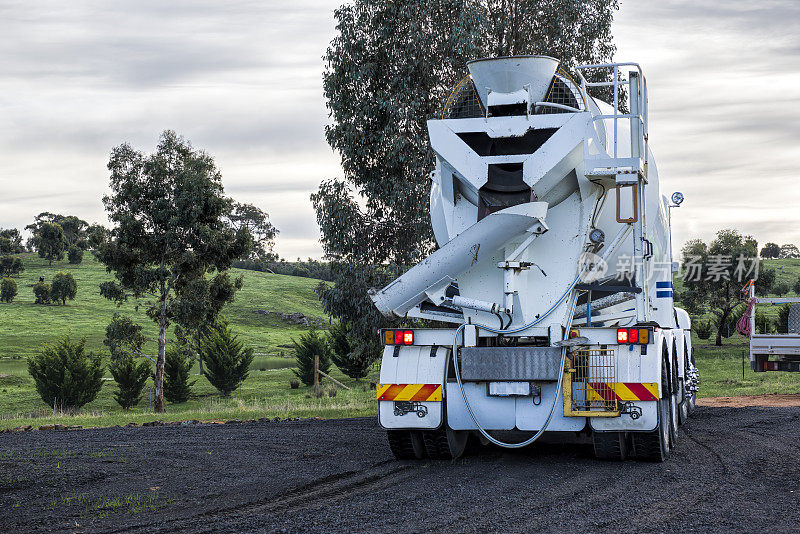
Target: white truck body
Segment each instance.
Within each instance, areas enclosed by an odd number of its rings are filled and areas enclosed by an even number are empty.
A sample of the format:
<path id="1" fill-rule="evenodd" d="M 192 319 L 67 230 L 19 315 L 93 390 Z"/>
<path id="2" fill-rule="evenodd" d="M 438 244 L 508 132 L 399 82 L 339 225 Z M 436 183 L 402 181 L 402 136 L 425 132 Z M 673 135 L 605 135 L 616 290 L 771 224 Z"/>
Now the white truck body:
<path id="1" fill-rule="evenodd" d="M 477 431 L 491 441 L 490 431 L 629 432 L 654 432 L 659 426 L 659 399 L 674 396 L 673 416 L 679 408 L 687 413 L 696 387 L 696 373 L 691 362 L 691 326 L 687 313 L 674 308 L 672 294 L 672 260 L 667 199 L 660 194 L 658 174 L 647 141 L 647 94 L 645 78 L 635 63 L 578 67 L 580 84 L 558 68 L 558 60 L 539 55 L 469 62 L 470 75 L 453 90 L 441 118 L 428 121 L 431 145 L 436 155 L 436 169 L 431 174 L 430 216 L 439 249 L 386 287 L 370 294 L 377 308 L 389 318 L 438 320 L 458 325 L 452 329 L 413 329 L 413 344 L 386 343 L 378 389 L 380 422 L 386 429 L 438 429 L 450 432 Z M 591 84 L 581 75 L 586 69 L 606 69 L 614 82 Z M 604 84 L 614 92 L 611 105 L 591 98 L 587 90 Z M 647 336 L 647 343 L 619 343 L 619 328 L 634 329 L 632 340 Z M 619 111 L 623 87 L 629 98 L 629 114 Z"/>

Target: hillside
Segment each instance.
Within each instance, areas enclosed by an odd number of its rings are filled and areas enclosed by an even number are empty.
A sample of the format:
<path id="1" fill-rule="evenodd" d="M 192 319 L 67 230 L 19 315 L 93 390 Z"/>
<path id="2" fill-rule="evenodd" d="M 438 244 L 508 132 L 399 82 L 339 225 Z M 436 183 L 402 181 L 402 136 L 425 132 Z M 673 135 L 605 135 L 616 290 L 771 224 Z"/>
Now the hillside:
<path id="1" fill-rule="evenodd" d="M 88 349 L 104 351 L 103 340 L 106 326 L 115 312 L 130 316 L 145 327 L 146 334 L 154 340 L 156 333 L 155 324 L 145 315 L 143 307 L 137 310 L 133 301 L 119 307 L 99 295 L 99 283 L 114 278 L 90 253 L 86 253 L 81 264 L 72 266 L 65 261 L 48 266 L 46 261 L 33 254 L 23 255 L 26 270 L 17 280 L 20 292 L 12 304 L 0 303 L 0 357 L 25 357 L 38 352 L 42 344 L 52 341 L 62 334 L 68 333 L 76 337 L 86 337 Z M 233 275 L 244 275 L 244 287 L 236 296 L 236 300 L 222 311 L 224 316 L 258 353 L 278 353 L 306 328 L 274 316 L 255 313 L 260 310 L 302 314 L 323 318 L 325 314 L 314 290 L 319 281 L 313 279 L 233 269 Z M 78 284 L 78 292 L 75 301 L 68 301 L 66 306 L 34 304 L 32 286 L 42 275 L 48 283 L 55 273 L 62 270 L 72 272 Z M 155 351 L 155 343 L 151 342 L 148 350 Z"/>

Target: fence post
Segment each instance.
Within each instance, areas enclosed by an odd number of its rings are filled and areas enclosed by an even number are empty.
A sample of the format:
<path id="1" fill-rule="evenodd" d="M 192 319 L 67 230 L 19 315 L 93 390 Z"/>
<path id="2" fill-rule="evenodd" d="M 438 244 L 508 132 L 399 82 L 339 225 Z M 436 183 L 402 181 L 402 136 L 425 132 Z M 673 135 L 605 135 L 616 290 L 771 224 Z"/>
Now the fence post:
<path id="1" fill-rule="evenodd" d="M 315 395 L 320 396 L 319 373 L 319 356 L 315 354 L 314 359 L 314 383 L 313 387 Z"/>

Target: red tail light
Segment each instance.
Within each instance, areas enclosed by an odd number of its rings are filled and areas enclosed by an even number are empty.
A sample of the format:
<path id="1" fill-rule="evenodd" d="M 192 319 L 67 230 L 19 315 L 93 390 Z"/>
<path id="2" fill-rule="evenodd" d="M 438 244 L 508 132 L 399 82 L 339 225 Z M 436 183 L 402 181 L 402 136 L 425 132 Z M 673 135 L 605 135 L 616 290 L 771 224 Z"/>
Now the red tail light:
<path id="1" fill-rule="evenodd" d="M 402 345 L 403 343 L 403 331 L 401 330 L 398 330 L 394 331 L 394 344 L 397 345 Z"/>
<path id="2" fill-rule="evenodd" d="M 638 329 L 634 328 L 630 329 L 628 329 L 628 333 L 627 337 L 628 343 L 634 344 L 638 343 Z"/>
<path id="3" fill-rule="evenodd" d="M 619 345 L 620 344 L 624 344 L 628 343 L 628 330 L 624 328 L 619 328 L 617 332 L 617 337 Z"/>

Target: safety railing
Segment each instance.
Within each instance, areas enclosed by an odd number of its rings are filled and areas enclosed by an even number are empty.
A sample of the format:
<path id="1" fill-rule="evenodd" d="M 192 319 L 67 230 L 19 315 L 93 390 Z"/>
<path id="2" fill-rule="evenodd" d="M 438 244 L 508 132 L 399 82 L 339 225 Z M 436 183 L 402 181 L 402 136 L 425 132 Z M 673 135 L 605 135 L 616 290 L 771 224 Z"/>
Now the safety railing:
<path id="1" fill-rule="evenodd" d="M 587 146 L 586 160 L 594 160 L 594 169 L 602 169 L 599 174 L 606 174 L 616 169 L 623 168 L 639 172 L 646 176 L 647 162 L 648 124 L 648 111 L 646 82 L 640 66 L 635 63 L 610 63 L 585 65 L 576 67 L 582 93 L 585 99 L 589 100 L 589 88 L 611 87 L 613 92 L 612 113 L 603 113 L 593 117 L 592 137 L 597 147 L 597 154 L 589 153 Z M 620 139 L 620 121 L 628 121 L 630 136 L 627 153 L 622 153 Z M 602 81 L 588 81 L 584 73 L 588 70 L 608 71 L 612 80 Z M 627 92 L 629 106 L 626 114 L 621 111 L 621 100 Z M 627 72 L 627 79 L 621 76 L 623 67 L 630 67 L 634 69 Z M 606 124 L 610 122 L 613 134 L 608 136 Z M 602 125 L 602 140 L 598 123 Z"/>

